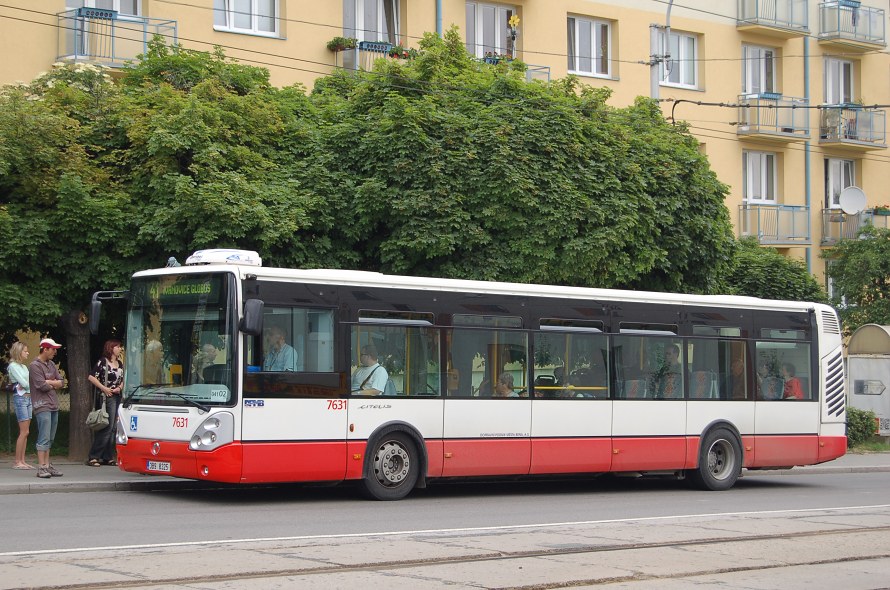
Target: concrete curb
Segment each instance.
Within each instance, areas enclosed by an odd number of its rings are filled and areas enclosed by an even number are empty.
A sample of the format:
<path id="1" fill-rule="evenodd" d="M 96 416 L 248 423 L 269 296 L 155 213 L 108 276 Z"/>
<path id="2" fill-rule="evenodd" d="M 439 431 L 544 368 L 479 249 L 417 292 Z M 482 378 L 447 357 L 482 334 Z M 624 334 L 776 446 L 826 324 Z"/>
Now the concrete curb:
<path id="1" fill-rule="evenodd" d="M 8 481 L 10 475 L 0 465 L 0 495 L 118 491 L 179 491 L 201 489 L 231 489 L 239 487 L 236 483 L 230 485 L 210 482 L 118 472 L 113 473 L 103 472 L 92 473 L 92 469 L 78 464 L 57 464 L 62 469 L 70 469 L 72 477 L 53 478 L 48 480 L 40 480 L 35 477 L 36 472 L 29 472 L 27 480 Z M 825 474 L 890 472 L 890 455 L 885 454 L 878 460 L 882 463 L 888 459 L 888 464 L 854 465 L 821 465 L 783 469 L 751 470 L 743 469 L 741 477 L 790 476 Z M 87 473 L 103 478 L 97 482 L 85 479 Z M 18 478 L 25 472 L 14 472 Z"/>

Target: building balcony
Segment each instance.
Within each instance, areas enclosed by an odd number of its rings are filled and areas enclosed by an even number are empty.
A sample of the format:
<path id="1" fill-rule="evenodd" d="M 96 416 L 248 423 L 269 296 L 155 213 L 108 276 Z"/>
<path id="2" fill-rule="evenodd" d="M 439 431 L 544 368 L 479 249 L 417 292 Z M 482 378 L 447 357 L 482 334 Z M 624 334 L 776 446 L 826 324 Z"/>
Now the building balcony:
<path id="1" fill-rule="evenodd" d="M 809 102 L 806 98 L 785 97 L 776 93 L 761 93 L 738 96 L 738 119 L 737 134 L 748 138 L 776 142 L 794 142 L 803 141 L 809 138 L 808 111 Z"/>
<path id="2" fill-rule="evenodd" d="M 821 108 L 819 144 L 854 151 L 867 151 L 887 148 L 886 139 L 886 113 L 882 110 L 864 108 L 858 105 L 826 105 Z"/>
<path id="3" fill-rule="evenodd" d="M 146 53 L 148 42 L 156 35 L 162 36 L 168 45 L 177 43 L 177 24 L 176 20 L 149 18 L 119 14 L 117 11 L 91 8 L 78 8 L 57 14 L 59 35 L 58 40 L 58 59 L 64 61 L 87 62 L 114 67 L 121 67 L 136 59 L 138 55 Z"/>
<path id="4" fill-rule="evenodd" d="M 738 30 L 754 32 L 774 37 L 787 38 L 801 37 L 809 34 L 807 0 L 738 0 L 738 9 L 737 26 Z"/>
<path id="5" fill-rule="evenodd" d="M 821 241 L 822 245 L 833 245 L 842 240 L 856 238 L 860 229 L 871 222 L 872 216 L 871 210 L 863 211 L 857 214 L 848 214 L 844 213 L 839 209 L 822 209 L 822 232 Z"/>
<path id="6" fill-rule="evenodd" d="M 876 228 L 881 229 L 890 229 L 890 217 L 886 209 L 880 210 L 872 209 L 868 211 L 869 215 L 868 222 Z"/>
<path id="7" fill-rule="evenodd" d="M 741 236 L 755 236 L 760 244 L 769 245 L 802 245 L 810 242 L 810 212 L 809 207 L 803 206 L 777 205 L 758 205 L 744 204 L 739 207 L 739 219 L 738 228 Z"/>
<path id="8" fill-rule="evenodd" d="M 883 9 L 861 6 L 859 0 L 835 0 L 819 4 L 819 41 L 820 45 L 836 46 L 848 51 L 869 51 L 886 47 L 885 24 L 885 13 Z"/>

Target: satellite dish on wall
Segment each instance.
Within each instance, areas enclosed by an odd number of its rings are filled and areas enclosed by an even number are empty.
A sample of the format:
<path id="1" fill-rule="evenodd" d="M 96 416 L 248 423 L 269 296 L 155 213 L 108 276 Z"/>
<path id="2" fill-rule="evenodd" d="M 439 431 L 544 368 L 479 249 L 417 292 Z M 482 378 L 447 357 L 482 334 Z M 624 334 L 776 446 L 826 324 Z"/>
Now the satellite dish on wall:
<path id="1" fill-rule="evenodd" d="M 840 207 L 844 213 L 853 215 L 857 214 L 866 208 L 867 200 L 863 190 L 855 186 L 851 186 L 842 190 L 839 196 L 839 203 Z"/>

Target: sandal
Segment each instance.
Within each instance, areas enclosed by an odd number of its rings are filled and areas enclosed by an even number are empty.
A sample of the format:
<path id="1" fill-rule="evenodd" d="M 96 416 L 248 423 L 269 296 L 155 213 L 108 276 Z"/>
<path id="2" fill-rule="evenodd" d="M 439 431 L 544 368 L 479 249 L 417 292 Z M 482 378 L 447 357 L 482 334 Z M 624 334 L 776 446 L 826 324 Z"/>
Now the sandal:
<path id="1" fill-rule="evenodd" d="M 88 467 L 89 466 L 97 467 L 102 465 L 101 464 L 98 459 L 90 459 L 87 463 Z"/>
<path id="2" fill-rule="evenodd" d="M 118 463 L 114 460 L 112 460 L 105 462 L 104 465 L 109 466 L 116 466 L 117 464 Z"/>

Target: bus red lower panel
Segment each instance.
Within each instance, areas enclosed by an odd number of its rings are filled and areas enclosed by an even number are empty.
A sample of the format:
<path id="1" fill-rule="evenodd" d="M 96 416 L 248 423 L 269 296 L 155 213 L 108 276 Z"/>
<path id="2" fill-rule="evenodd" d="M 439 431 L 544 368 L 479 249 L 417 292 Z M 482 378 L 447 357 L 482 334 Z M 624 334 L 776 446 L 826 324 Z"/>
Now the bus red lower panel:
<path id="1" fill-rule="evenodd" d="M 819 452 L 819 437 L 815 435 L 760 435 L 755 437 L 755 460 L 752 467 L 788 467 L 798 465 L 811 465 L 818 462 Z"/>
<path id="2" fill-rule="evenodd" d="M 532 440 L 531 474 L 583 473 L 606 472 L 610 470 L 612 458 L 612 451 L 611 438 L 601 438 L 577 439 L 574 438 L 557 439 L 540 438 Z"/>
<path id="3" fill-rule="evenodd" d="M 444 455 L 443 475 L 447 477 L 455 476 L 512 475 L 521 475 L 528 474 L 530 468 L 531 442 L 527 437 L 516 439 L 489 439 L 445 440 L 443 449 Z"/>
<path id="4" fill-rule="evenodd" d="M 611 471 L 615 472 L 630 471 L 662 470 L 675 470 L 682 469 L 686 463 L 686 436 L 680 437 L 622 438 L 614 438 L 612 442 L 612 458 Z"/>
<path id="5" fill-rule="evenodd" d="M 347 472 L 345 478 L 350 480 L 361 479 L 365 460 L 365 455 L 367 448 L 367 441 L 354 441 L 348 441 L 348 453 Z M 424 443 L 426 447 L 427 463 L 426 475 L 430 478 L 442 477 L 443 463 L 443 440 L 426 440 Z"/>
<path id="6" fill-rule="evenodd" d="M 835 459 L 846 454 L 847 446 L 847 438 L 844 436 L 819 436 L 819 442 L 818 459 L 817 463 L 821 463 Z"/>
<path id="7" fill-rule="evenodd" d="M 210 452 L 196 452 L 191 450 L 187 442 L 178 442 L 147 440 L 130 438 L 128 444 L 117 446 L 119 468 L 125 471 L 156 475 L 167 475 L 177 477 L 231 483 L 239 483 L 241 479 L 242 456 L 240 443 L 229 444 Z M 163 466 L 164 470 L 156 469 L 148 470 L 149 462 L 154 462 L 155 467 Z M 159 443 L 156 452 L 152 452 L 152 445 Z"/>
<path id="8" fill-rule="evenodd" d="M 347 463 L 347 446 L 345 441 L 336 441 L 328 442 L 315 441 L 311 442 L 282 442 L 242 443 L 244 463 L 242 483 L 323 481 L 340 481 L 346 477 Z"/>

